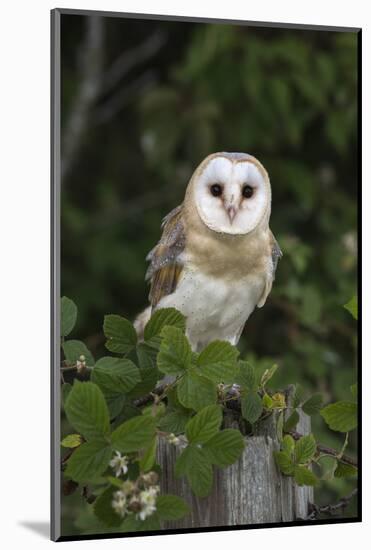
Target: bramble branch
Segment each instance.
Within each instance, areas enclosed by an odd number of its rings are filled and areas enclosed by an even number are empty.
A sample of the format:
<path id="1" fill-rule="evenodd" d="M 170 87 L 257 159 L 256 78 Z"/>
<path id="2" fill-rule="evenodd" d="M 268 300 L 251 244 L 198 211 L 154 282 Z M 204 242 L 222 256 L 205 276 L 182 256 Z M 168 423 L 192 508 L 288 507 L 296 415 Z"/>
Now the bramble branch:
<path id="1" fill-rule="evenodd" d="M 144 406 L 155 401 L 155 396 L 164 398 L 170 386 L 173 387 L 173 383 L 171 384 L 164 384 L 156 388 L 149 394 L 138 399 L 133 404 L 138 407 Z M 317 444 L 317 448 L 318 452 L 332 456 L 337 458 L 339 462 L 351 465 L 357 468 L 357 461 L 354 459 L 346 455 L 339 456 L 339 451 L 321 444 Z M 241 412 L 241 406 L 240 399 L 238 398 L 235 390 L 231 389 L 231 396 L 224 403 L 227 408 L 237 412 Z M 301 439 L 302 434 L 291 430 L 290 435 L 296 440 Z"/>
<path id="2" fill-rule="evenodd" d="M 333 516 L 337 515 L 339 512 L 343 513 L 345 509 L 350 503 L 352 499 L 358 491 L 356 487 L 350 494 L 340 499 L 338 503 L 330 505 L 317 506 L 317 505 L 311 502 L 310 508 L 310 512 L 308 518 L 312 520 L 316 519 L 322 514 Z"/>
<path id="3" fill-rule="evenodd" d="M 352 458 L 348 456 L 343 454 L 340 458 L 339 455 L 339 451 L 321 444 L 317 444 L 317 450 L 321 453 L 338 458 L 338 461 L 347 464 L 357 467 L 357 461 Z M 289 434 L 296 440 L 300 439 L 303 435 L 299 433 L 294 431 Z"/>
<path id="4" fill-rule="evenodd" d="M 75 364 L 76 365 L 62 366 L 60 367 L 61 372 L 71 372 L 75 371 L 82 372 L 85 370 L 89 370 L 88 371 L 93 369 L 93 367 L 85 366 L 82 368 L 78 366 Z"/>

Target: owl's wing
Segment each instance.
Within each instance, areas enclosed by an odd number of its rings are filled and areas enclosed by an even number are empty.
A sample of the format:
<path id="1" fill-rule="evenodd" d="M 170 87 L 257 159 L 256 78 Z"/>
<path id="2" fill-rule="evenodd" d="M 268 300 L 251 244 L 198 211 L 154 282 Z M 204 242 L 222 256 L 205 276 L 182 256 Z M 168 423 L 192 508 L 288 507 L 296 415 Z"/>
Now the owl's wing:
<path id="1" fill-rule="evenodd" d="M 273 266 L 272 278 L 274 280 L 277 267 L 279 259 L 283 256 L 282 250 L 281 250 L 279 245 L 272 232 L 270 232 L 271 244 L 271 254 Z"/>
<path id="2" fill-rule="evenodd" d="M 162 225 L 163 232 L 160 240 L 156 246 L 151 250 L 146 259 L 151 262 L 146 274 L 146 280 L 150 281 L 151 286 L 149 298 L 153 308 L 157 305 L 161 298 L 174 292 L 181 273 L 183 268 L 183 264 L 180 260 L 180 256 L 184 249 L 185 245 L 185 234 L 182 216 L 182 204 L 169 213 L 164 219 Z"/>
<path id="3" fill-rule="evenodd" d="M 279 260 L 283 255 L 279 245 L 272 232 L 270 230 L 270 250 L 272 262 L 272 269 L 268 273 L 266 279 L 265 287 L 262 295 L 256 307 L 262 307 L 265 303 L 268 296 L 272 288 L 272 285 L 275 278 L 275 274 Z"/>

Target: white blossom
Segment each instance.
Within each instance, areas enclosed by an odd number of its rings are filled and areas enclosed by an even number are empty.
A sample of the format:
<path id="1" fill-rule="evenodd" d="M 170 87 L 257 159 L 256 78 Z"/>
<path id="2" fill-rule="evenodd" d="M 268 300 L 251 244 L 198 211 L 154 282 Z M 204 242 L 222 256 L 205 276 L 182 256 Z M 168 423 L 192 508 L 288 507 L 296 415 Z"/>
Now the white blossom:
<path id="1" fill-rule="evenodd" d="M 170 433 L 167 437 L 168 442 L 176 446 L 179 445 L 180 441 L 179 437 L 175 436 L 175 434 L 174 433 Z"/>
<path id="2" fill-rule="evenodd" d="M 79 359 L 76 362 L 76 367 L 78 372 L 82 372 L 86 367 L 86 359 L 84 355 L 80 355 Z"/>
<path id="3" fill-rule="evenodd" d="M 113 457 L 109 464 L 115 472 L 116 477 L 118 477 L 122 474 L 126 474 L 128 470 L 128 458 L 124 455 L 123 457 L 120 452 L 116 451 L 115 452 L 116 456 Z"/>
<path id="4" fill-rule="evenodd" d="M 112 507 L 116 513 L 122 517 L 126 516 L 127 510 L 127 500 L 126 496 L 124 492 L 119 490 L 114 493 L 112 503 Z"/>
<path id="5" fill-rule="evenodd" d="M 152 471 L 149 472 L 145 474 L 142 474 L 141 478 L 145 486 L 145 487 L 150 486 L 156 485 L 156 483 L 158 480 L 158 475 L 156 472 Z"/>
<path id="6" fill-rule="evenodd" d="M 156 503 L 157 495 L 159 491 L 159 486 L 152 486 L 145 490 L 141 491 L 140 496 L 139 494 L 140 503 L 142 507 L 139 513 L 138 512 L 138 517 L 142 520 L 144 520 L 151 515 L 156 511 Z"/>
<path id="7" fill-rule="evenodd" d="M 127 495 L 133 492 L 135 485 L 133 482 L 129 480 L 125 480 L 122 484 L 122 488 L 121 490 Z"/>

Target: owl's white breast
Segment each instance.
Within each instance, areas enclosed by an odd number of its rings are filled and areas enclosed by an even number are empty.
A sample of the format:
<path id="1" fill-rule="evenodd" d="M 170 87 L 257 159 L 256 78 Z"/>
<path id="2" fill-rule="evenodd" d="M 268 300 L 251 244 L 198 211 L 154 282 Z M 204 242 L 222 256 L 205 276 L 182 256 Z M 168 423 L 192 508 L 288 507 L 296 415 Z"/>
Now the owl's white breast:
<path id="1" fill-rule="evenodd" d="M 174 307 L 183 313 L 187 319 L 187 334 L 194 350 L 199 350 L 211 341 L 219 339 L 228 341 L 233 344 L 237 344 L 242 327 L 254 309 L 263 291 L 264 285 L 264 275 L 251 274 L 235 280 L 225 280 L 219 277 L 214 277 L 203 273 L 197 269 L 187 266 L 183 271 L 175 292 L 161 299 L 158 305 L 159 308 L 168 307 Z"/>

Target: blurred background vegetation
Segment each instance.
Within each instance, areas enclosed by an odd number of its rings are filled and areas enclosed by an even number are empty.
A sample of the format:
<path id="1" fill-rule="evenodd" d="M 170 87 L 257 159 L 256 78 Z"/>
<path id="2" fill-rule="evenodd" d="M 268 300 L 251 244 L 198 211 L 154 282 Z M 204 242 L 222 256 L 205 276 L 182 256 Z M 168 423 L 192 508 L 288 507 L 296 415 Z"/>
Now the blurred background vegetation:
<path id="1" fill-rule="evenodd" d="M 278 361 L 280 368 L 273 381 L 276 388 L 299 382 L 308 392 L 321 391 L 327 402 L 350 397 L 349 386 L 356 381 L 356 322 L 342 306 L 356 293 L 357 249 L 357 34 L 351 33 L 212 24 L 62 15 L 62 253 L 61 274 L 62 294 L 74 299 L 79 309 L 78 325 L 73 337 L 84 340 L 97 359 L 104 354 L 102 325 L 104 313 L 117 313 L 131 319 L 147 304 L 148 287 L 144 280 L 146 255 L 159 239 L 161 219 L 182 200 L 191 173 L 205 156 L 216 151 L 242 151 L 255 155 L 270 173 L 273 196 L 271 227 L 283 250 L 272 294 L 264 308 L 253 313 L 243 333 L 239 347 L 258 367 Z M 78 496 L 68 496 L 63 505 L 64 533 L 89 532 L 89 520 L 77 508 L 82 505 Z M 353 481 L 338 479 L 322 483 L 315 496 L 318 504 L 329 503 L 350 492 Z M 342 437 L 329 431 L 320 417 L 314 422 L 314 433 L 321 443 L 341 449 Z M 356 455 L 356 440 L 352 434 L 348 453 Z M 345 513 L 355 515 L 355 502 Z"/>

